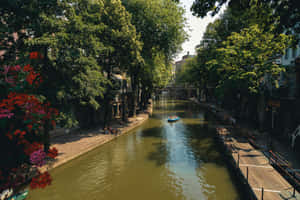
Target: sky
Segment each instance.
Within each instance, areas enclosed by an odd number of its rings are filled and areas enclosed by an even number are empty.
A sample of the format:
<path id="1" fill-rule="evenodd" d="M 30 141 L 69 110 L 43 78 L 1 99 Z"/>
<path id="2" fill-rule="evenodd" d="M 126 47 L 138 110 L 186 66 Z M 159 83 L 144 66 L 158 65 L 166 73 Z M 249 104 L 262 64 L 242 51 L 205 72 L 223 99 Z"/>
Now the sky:
<path id="1" fill-rule="evenodd" d="M 175 59 L 175 61 L 181 60 L 182 56 L 187 54 L 188 50 L 191 55 L 195 55 L 196 54 L 195 50 L 195 46 L 199 44 L 202 37 L 205 31 L 207 25 L 212 22 L 217 18 L 221 15 L 220 14 L 216 15 L 217 16 L 212 17 L 209 15 L 203 18 L 203 19 L 193 16 L 191 10 L 190 12 L 191 5 L 192 7 L 193 0 L 180 0 L 180 6 L 182 6 L 186 11 L 185 16 L 187 19 L 187 24 L 186 31 L 188 32 L 189 38 L 182 46 L 183 50 L 178 55 Z M 223 12 L 225 8 L 223 6 L 220 13 L 222 13 Z"/>

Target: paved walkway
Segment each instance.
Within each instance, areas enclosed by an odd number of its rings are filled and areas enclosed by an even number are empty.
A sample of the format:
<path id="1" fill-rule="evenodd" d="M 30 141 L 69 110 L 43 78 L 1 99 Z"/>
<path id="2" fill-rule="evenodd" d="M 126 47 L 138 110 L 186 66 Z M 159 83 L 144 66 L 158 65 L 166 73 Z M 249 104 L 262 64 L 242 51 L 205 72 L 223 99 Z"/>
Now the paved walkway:
<path id="1" fill-rule="evenodd" d="M 119 124 L 115 124 L 110 127 L 114 128 L 118 128 L 120 134 L 116 135 L 108 134 L 109 135 L 103 134 L 103 129 L 74 133 L 66 135 L 58 136 L 52 139 L 51 143 L 52 143 L 51 147 L 56 147 L 59 153 L 55 161 L 48 164 L 42 167 L 41 171 L 49 170 L 65 163 L 85 153 L 118 137 L 139 126 L 149 118 L 149 113 L 138 114 L 136 118 L 129 118 L 129 122 L 123 125 Z M 150 107 L 149 112 L 153 112 L 152 111 Z"/>
<path id="2" fill-rule="evenodd" d="M 229 132 L 227 128 L 216 128 L 220 138 L 223 140 L 228 152 L 230 153 L 233 158 L 235 163 L 239 167 L 246 181 L 247 179 L 247 167 L 248 169 L 248 182 L 253 191 L 258 199 L 262 199 L 262 187 L 264 191 L 263 196 L 263 200 L 276 200 L 289 199 L 291 200 L 300 199 L 299 193 L 295 191 L 295 196 L 293 196 L 293 187 L 274 169 L 272 165 L 269 164 L 269 161 L 261 151 L 257 150 L 251 145 L 248 142 L 248 140 L 235 136 Z"/>
<path id="3" fill-rule="evenodd" d="M 232 130 L 232 125 L 219 125 L 215 127 L 219 136 L 219 137 L 223 142 L 226 147 L 227 152 L 231 155 L 235 164 L 241 172 L 244 177 L 245 181 L 248 181 L 250 187 L 255 195 L 257 199 L 272 200 L 300 200 L 300 194 L 294 190 L 290 183 L 270 164 L 268 158 L 264 155 L 262 151 L 256 149 L 250 144 L 246 138 L 242 137 L 231 132 L 228 130 Z M 210 109 L 217 117 L 223 121 L 229 122 L 230 116 L 226 111 L 216 107 L 214 104 L 201 103 L 194 99 L 190 99 L 193 101 L 201 105 Z M 244 128 L 237 131 L 244 131 L 248 132 L 250 131 Z M 259 144 L 262 146 L 267 142 L 263 139 L 264 144 Z"/>

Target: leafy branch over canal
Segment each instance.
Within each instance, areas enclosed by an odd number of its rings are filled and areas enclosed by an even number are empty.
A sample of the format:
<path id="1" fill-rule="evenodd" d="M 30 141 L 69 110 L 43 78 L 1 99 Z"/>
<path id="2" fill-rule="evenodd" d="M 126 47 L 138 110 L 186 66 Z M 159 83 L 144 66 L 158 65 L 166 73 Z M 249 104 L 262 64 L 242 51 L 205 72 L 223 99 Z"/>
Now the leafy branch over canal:
<path id="1" fill-rule="evenodd" d="M 114 118 L 120 116 L 123 121 L 127 121 L 129 116 L 135 116 L 137 112 L 146 108 L 148 101 L 155 89 L 164 87 L 171 78 L 171 61 L 186 38 L 186 34 L 184 30 L 185 22 L 183 9 L 176 3 L 170 0 L 154 0 L 150 2 L 146 0 L 64 0 L 60 1 L 52 0 L 30 0 L 26 1 L 18 0 L 2 0 L 0 4 L 0 39 L 1 47 L 0 56 L 1 64 L 0 68 L 1 74 L 0 85 L 1 89 L 0 100 L 1 106 L 9 97 L 10 87 L 15 87 L 17 94 L 34 95 L 42 102 L 49 101 L 60 113 L 52 122 L 60 127 L 72 127 L 89 128 L 101 125 L 107 127 Z M 25 155 L 22 151 L 15 150 L 26 148 L 20 139 L 25 138 L 31 145 L 36 144 L 41 154 L 43 154 L 42 146 L 48 153 L 50 125 L 48 121 L 43 123 L 33 120 L 29 131 L 26 120 L 17 126 L 15 120 L 18 115 L 15 110 L 10 110 L 11 113 L 6 113 L 6 108 L 0 107 L 1 150 L 2 160 L 0 164 L 1 171 L 0 176 L 1 190 L 20 186 L 26 180 L 27 172 L 23 173 L 21 181 L 16 174 L 25 162 L 28 166 L 35 168 L 39 166 L 34 162 L 30 161 L 30 157 L 35 151 Z M 11 70 L 27 64 L 30 51 L 30 57 L 38 58 L 30 61 L 34 71 L 30 80 L 16 73 L 8 77 L 7 69 Z M 22 85 L 15 85 L 17 77 L 27 85 L 38 82 L 40 87 L 35 87 L 31 90 Z M 18 127 L 21 131 L 22 137 L 13 137 L 14 145 L 7 143 L 11 136 L 7 132 L 14 133 Z M 27 104 L 22 108 L 24 113 L 33 113 Z M 43 117 L 44 113 L 38 113 L 36 117 Z M 42 77 L 42 82 L 37 78 L 36 73 Z M 7 160 L 13 158 L 11 162 Z"/>

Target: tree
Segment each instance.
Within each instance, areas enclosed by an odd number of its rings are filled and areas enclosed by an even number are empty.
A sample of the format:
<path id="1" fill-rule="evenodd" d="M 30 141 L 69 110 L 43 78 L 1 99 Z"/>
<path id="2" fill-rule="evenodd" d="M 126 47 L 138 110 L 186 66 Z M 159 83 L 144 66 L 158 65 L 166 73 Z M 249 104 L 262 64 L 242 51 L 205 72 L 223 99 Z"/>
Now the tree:
<path id="1" fill-rule="evenodd" d="M 157 0 L 150 1 L 142 0 L 123 0 L 123 3 L 126 8 L 132 15 L 132 24 L 136 27 L 137 33 L 141 35 L 140 39 L 143 44 L 141 55 L 146 63 L 137 69 L 135 67 L 129 70 L 133 92 L 133 104 L 132 113 L 134 116 L 137 103 L 137 86 L 141 83 L 141 89 L 148 94 L 143 96 L 149 96 L 154 89 L 153 80 L 155 80 L 154 76 L 159 74 L 153 72 L 157 72 L 156 67 L 169 66 L 172 58 L 180 50 L 180 46 L 186 38 L 186 34 L 184 30 L 185 20 L 183 16 L 183 9 L 178 6 L 178 4 L 170 0 L 163 1 Z M 159 65 L 155 66 L 154 64 L 158 62 L 159 59 Z"/>
<path id="2" fill-rule="evenodd" d="M 76 0 L 68 1 L 66 0 L 59 3 L 60 9 L 64 10 L 64 14 L 60 16 L 55 15 L 49 16 L 43 16 L 41 25 L 44 32 L 30 40 L 26 43 L 32 48 L 41 48 L 45 49 L 45 56 L 47 61 L 47 65 L 40 68 L 42 72 L 47 75 L 44 88 L 48 95 L 52 97 L 55 102 L 65 109 L 65 113 L 77 112 L 77 119 L 81 122 L 81 126 L 90 126 L 94 123 L 93 116 L 103 102 L 105 113 L 107 113 L 108 102 L 112 99 L 111 90 L 111 75 L 113 68 L 118 68 L 122 71 L 128 70 L 129 66 L 136 65 L 143 61 L 139 53 L 141 45 L 136 34 L 135 27 L 130 24 L 130 16 L 122 5 L 120 1 L 99 0 L 95 1 L 85 0 Z M 46 89 L 46 87 L 53 90 Z"/>
<path id="3" fill-rule="evenodd" d="M 21 59 L 25 60 L 28 55 L 28 51 L 23 49 L 27 47 L 24 46 L 24 39 L 32 37 L 33 32 L 36 35 L 41 31 L 40 26 L 40 21 L 42 16 L 53 15 L 58 14 L 62 11 L 56 6 L 58 1 L 54 0 L 43 0 L 39 1 L 33 0 L 4 0 L 0 2 L 0 41 L 1 45 L 0 50 L 4 51 L 2 62 L 6 64 L 14 64 L 21 60 Z M 18 60 L 15 59 L 18 58 Z"/>
<path id="4" fill-rule="evenodd" d="M 212 23 L 208 25 L 201 41 L 197 53 L 197 59 L 198 65 L 195 65 L 197 69 L 200 78 L 198 79 L 199 83 L 199 87 L 203 89 L 206 94 L 208 86 L 213 87 L 217 87 L 221 78 L 222 80 L 222 74 L 218 73 L 218 65 L 210 65 L 211 61 L 216 59 L 218 53 L 216 49 L 223 48 L 222 42 L 227 40 L 228 37 L 235 32 L 240 32 L 242 29 L 249 28 L 249 26 L 254 25 L 258 26 L 263 32 L 274 32 L 274 28 L 272 29 L 273 24 L 272 9 L 264 4 L 254 4 L 253 2 L 251 7 L 248 6 L 247 1 L 238 3 L 243 5 L 243 9 L 237 9 L 235 4 L 229 6 L 221 16 Z M 221 95 L 224 91 L 220 89 L 215 89 L 215 93 Z"/>
<path id="5" fill-rule="evenodd" d="M 283 34 L 278 35 L 271 32 L 266 32 L 259 28 L 258 25 L 253 25 L 248 28 L 243 29 L 240 33 L 233 33 L 222 43 L 223 47 L 217 49 L 216 58 L 211 60 L 208 64 L 217 69 L 221 78 L 218 82 L 218 88 L 221 92 L 221 96 L 224 97 L 234 99 L 235 95 L 239 94 L 243 97 L 248 98 L 256 96 L 262 92 L 261 88 L 266 76 L 271 77 L 273 85 L 276 87 L 279 73 L 284 70 L 281 66 L 275 63 L 274 60 L 278 55 L 282 55 L 285 49 L 290 43 L 290 37 Z"/>
<path id="6" fill-rule="evenodd" d="M 187 83 L 192 84 L 195 86 L 199 86 L 199 79 L 202 78 L 198 76 L 200 71 L 199 69 L 198 71 L 198 66 L 197 57 L 192 57 L 194 58 L 188 58 L 185 62 L 181 67 L 179 74 L 176 74 L 176 83 L 181 84 Z"/>
<path id="7" fill-rule="evenodd" d="M 106 58 L 109 62 L 102 63 L 110 81 L 111 81 L 111 75 L 113 68 L 117 68 L 123 72 L 128 72 L 130 73 L 134 68 L 137 72 L 143 63 L 143 59 L 140 53 L 142 48 L 142 44 L 139 40 L 141 38 L 137 35 L 135 27 L 130 23 L 131 19 L 130 15 L 120 1 L 112 1 L 106 0 L 105 4 L 107 11 L 104 15 L 105 23 L 109 25 L 104 33 L 101 38 L 104 38 L 105 43 L 104 44 L 108 46 L 112 49 L 109 54 L 109 57 Z M 107 113 L 111 111 L 108 108 L 109 101 L 112 101 L 111 88 L 108 84 L 108 89 L 105 96 L 105 102 L 107 106 L 105 106 L 106 112 Z M 134 79 L 131 80 L 134 81 Z"/>
<path id="8" fill-rule="evenodd" d="M 99 12 L 104 7 L 99 4 L 95 4 L 94 7 L 87 1 L 72 1 L 72 4 L 67 1 L 62 1 L 58 4 L 58 8 L 65 11 L 63 15 L 43 15 L 41 19 L 41 32 L 32 39 L 26 41 L 26 44 L 33 49 L 43 49 L 45 61 L 40 68 L 40 72 L 45 75 L 45 82 L 41 92 L 50 97 L 52 101 L 64 108 L 65 113 L 69 113 L 75 111 L 75 115 L 81 107 L 81 114 L 85 113 L 85 107 L 90 108 L 87 110 L 98 109 L 100 106 L 95 97 L 103 96 L 105 89 L 104 85 L 106 81 L 101 68 L 97 61 L 98 56 L 108 51 L 99 38 L 95 37 L 99 32 L 104 29 L 104 24 L 97 24 L 93 22 Z M 80 120 L 83 118 L 76 117 Z"/>
<path id="9" fill-rule="evenodd" d="M 204 17 L 208 14 L 207 13 L 211 12 L 212 17 L 213 16 L 217 14 L 220 10 L 223 5 L 229 1 L 230 0 L 194 0 L 193 4 L 191 8 L 191 9 L 193 12 L 193 14 L 199 17 Z"/>
<path id="10" fill-rule="evenodd" d="M 300 22 L 300 16 L 299 12 L 300 2 L 297 0 L 279 0 L 275 1 L 271 0 L 248 0 L 244 1 L 232 0 L 194 0 L 191 10 L 193 11 L 193 14 L 199 17 L 205 17 L 209 12 L 212 16 L 216 15 L 224 4 L 228 3 L 229 7 L 235 8 L 237 10 L 246 10 L 254 6 L 261 5 L 265 7 L 271 8 L 274 12 L 272 12 L 274 21 L 277 25 L 277 32 L 281 33 L 284 31 L 291 29 L 298 33 L 300 32 L 300 27 L 295 25 Z"/>

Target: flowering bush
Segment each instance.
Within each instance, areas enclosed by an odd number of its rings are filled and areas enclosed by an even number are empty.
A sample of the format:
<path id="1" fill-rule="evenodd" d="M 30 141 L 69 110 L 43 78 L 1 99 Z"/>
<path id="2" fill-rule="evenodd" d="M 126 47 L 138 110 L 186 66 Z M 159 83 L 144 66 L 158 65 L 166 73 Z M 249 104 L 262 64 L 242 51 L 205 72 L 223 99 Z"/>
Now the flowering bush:
<path id="1" fill-rule="evenodd" d="M 30 160 L 33 165 L 39 166 L 39 167 L 44 165 L 45 164 L 45 160 L 46 154 L 42 149 L 38 149 L 40 150 L 34 151 L 34 152 L 30 154 Z"/>
<path id="2" fill-rule="evenodd" d="M 30 182 L 30 187 L 33 189 L 39 188 L 43 188 L 50 184 L 51 184 L 52 179 L 51 178 L 50 174 L 47 172 L 43 172 L 45 173 L 40 174 L 37 176 L 33 178 L 32 179 L 31 184 Z"/>
<path id="3" fill-rule="evenodd" d="M 47 156 L 51 157 L 49 158 L 53 158 L 57 157 L 58 153 L 58 150 L 54 147 L 51 149 L 49 149 Z"/>
<path id="4" fill-rule="evenodd" d="M 45 125 L 49 124 L 55 125 L 55 119 L 58 114 L 57 110 L 51 107 L 49 102 L 43 101 L 40 95 L 36 94 L 37 89 L 43 81 L 40 73 L 35 72 L 34 68 L 29 63 L 23 67 L 19 65 L 13 66 L 0 66 L 0 157 L 2 158 L 0 161 L 0 191 L 9 188 L 13 188 L 23 183 L 26 179 L 30 170 L 42 166 L 45 162 L 45 157 L 55 158 L 58 154 L 57 149 L 53 148 L 46 153 L 43 149 L 43 136 L 45 132 Z M 42 173 L 38 172 L 38 176 L 32 179 L 31 188 L 42 188 L 51 183 L 51 178 L 48 172 Z M 44 57 L 37 52 L 32 52 L 29 57 L 32 59 L 40 59 Z"/>

